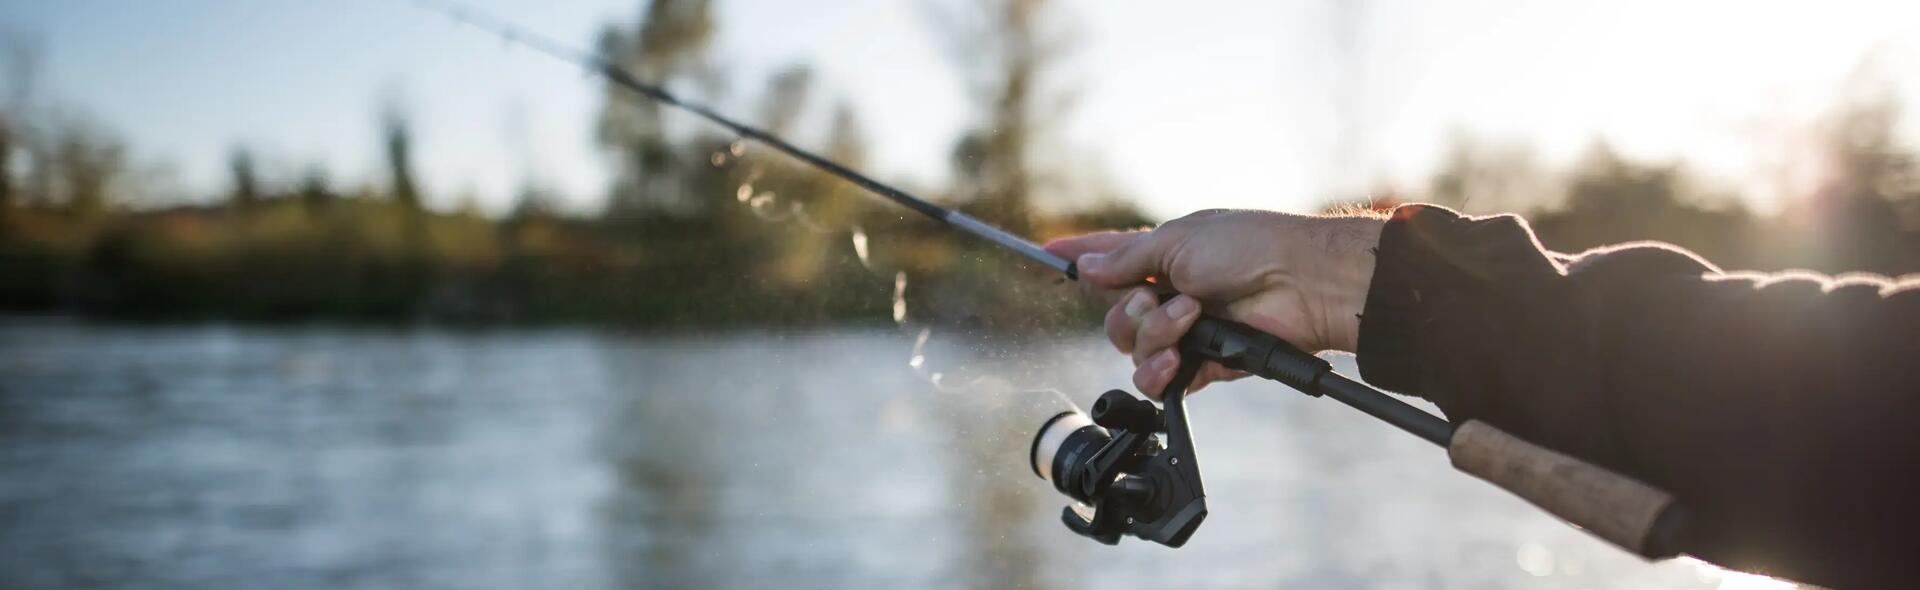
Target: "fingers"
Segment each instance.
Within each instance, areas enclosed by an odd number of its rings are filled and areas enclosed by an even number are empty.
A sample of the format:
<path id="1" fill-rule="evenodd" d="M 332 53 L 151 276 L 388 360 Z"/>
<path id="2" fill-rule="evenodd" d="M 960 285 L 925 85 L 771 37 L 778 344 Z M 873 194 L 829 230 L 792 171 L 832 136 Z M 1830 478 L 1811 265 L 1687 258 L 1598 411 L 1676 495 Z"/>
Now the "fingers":
<path id="1" fill-rule="evenodd" d="M 1135 337 L 1140 320 L 1149 312 L 1159 307 L 1157 299 L 1149 289 L 1144 287 L 1138 287 L 1131 290 L 1117 303 L 1111 307 L 1105 318 L 1105 330 L 1110 342 L 1118 350 L 1123 353 L 1131 353 L 1134 349 Z"/>
<path id="2" fill-rule="evenodd" d="M 1164 305 L 1146 311 L 1140 318 L 1134 333 L 1132 353 L 1136 366 L 1147 362 L 1148 358 L 1164 349 L 1175 348 L 1180 339 L 1200 315 L 1201 307 L 1198 301 L 1187 295 L 1179 295 Z"/>
<path id="3" fill-rule="evenodd" d="M 1208 219 L 1231 212 L 1216 209 L 1200 211 L 1169 222 L 1147 232 L 1132 232 L 1131 239 L 1101 238 L 1100 245 L 1112 245 L 1107 251 L 1087 250 L 1075 259 L 1079 276 L 1086 282 L 1106 288 L 1118 288 L 1142 283 L 1152 277 L 1168 275 L 1174 251 L 1182 246 L 1188 236 L 1195 235 L 1208 225 Z M 1089 244 L 1096 238 L 1088 236 Z"/>
<path id="4" fill-rule="evenodd" d="M 1046 243 L 1043 248 L 1049 252 L 1068 260 L 1076 260 L 1085 254 L 1110 252 L 1148 232 L 1144 231 L 1101 232 L 1058 239 Z"/>
<path id="5" fill-rule="evenodd" d="M 1199 317 L 1202 308 L 1198 301 L 1187 295 L 1178 296 L 1163 306 L 1157 302 L 1157 298 L 1148 287 L 1136 287 L 1111 308 L 1105 318 L 1105 329 L 1110 342 L 1121 352 L 1131 354 L 1136 365 L 1145 362 L 1146 357 L 1163 349 L 1173 347 Z"/>
<path id="6" fill-rule="evenodd" d="M 1132 239 L 1120 242 L 1111 250 L 1104 252 L 1093 251 L 1083 254 L 1076 259 L 1077 269 L 1082 280 L 1094 285 L 1109 288 L 1117 288 L 1140 284 L 1150 277 L 1163 274 L 1162 263 L 1164 250 L 1178 241 L 1163 229 L 1136 235 Z"/>
<path id="7" fill-rule="evenodd" d="M 1133 375 L 1134 386 L 1147 397 L 1160 402 L 1164 390 L 1177 372 L 1180 356 L 1176 349 L 1169 349 L 1154 355 L 1146 362 L 1137 367 Z M 1231 370 L 1210 361 L 1205 363 L 1187 388 L 1189 393 L 1198 391 L 1213 383 L 1235 380 L 1248 376 L 1245 372 Z"/>
<path id="8" fill-rule="evenodd" d="M 1157 305 L 1153 293 L 1147 288 L 1137 288 L 1110 311 L 1107 319 L 1108 337 L 1115 347 L 1130 354 L 1136 365 L 1133 380 L 1139 391 L 1156 401 L 1177 372 L 1180 358 L 1177 348 L 1178 342 L 1203 312 L 1198 301 L 1189 296 L 1181 295 L 1163 305 Z M 1242 378 L 1246 373 L 1227 369 L 1215 363 L 1209 362 L 1202 366 L 1187 390 L 1195 392 L 1211 383 Z"/>
<path id="9" fill-rule="evenodd" d="M 1150 356 L 1144 363 L 1138 364 L 1133 374 L 1134 386 L 1144 395 L 1156 401 L 1160 400 L 1162 391 L 1173 378 L 1177 370 L 1179 362 L 1178 350 L 1166 349 Z"/>
<path id="10" fill-rule="evenodd" d="M 1162 306 L 1149 288 L 1139 287 L 1127 292 L 1120 302 L 1110 309 L 1105 320 L 1107 336 L 1116 349 L 1131 355 L 1136 365 L 1133 380 L 1139 391 L 1156 401 L 1176 372 L 1179 356 L 1176 350 L 1178 341 L 1202 313 L 1196 299 L 1184 295 L 1179 296 Z M 1212 383 L 1238 379 L 1248 375 L 1210 362 L 1202 367 L 1189 387 L 1189 391 L 1197 391 Z"/>
<path id="11" fill-rule="evenodd" d="M 1056 240 L 1044 246 L 1052 254 L 1075 260 L 1082 282 L 1111 290 L 1127 289 L 1125 295 L 1107 312 L 1104 329 L 1113 347 L 1130 356 L 1136 365 L 1135 384 L 1143 393 L 1157 398 L 1178 367 L 1177 343 L 1202 313 L 1199 301 L 1187 295 L 1178 296 L 1162 305 L 1153 291 L 1139 286 L 1153 277 L 1169 278 L 1169 262 L 1177 258 L 1187 235 L 1205 235 L 1203 219 L 1223 213 L 1219 211 L 1202 211 L 1149 231 L 1105 232 Z M 1199 372 L 1190 388 L 1194 390 L 1214 381 L 1236 379 L 1245 375 L 1208 362 Z"/>
<path id="12" fill-rule="evenodd" d="M 1249 376 L 1249 373 L 1228 369 L 1216 363 L 1208 362 L 1203 367 L 1189 386 L 1189 392 L 1198 391 L 1214 383 L 1236 380 Z"/>
<path id="13" fill-rule="evenodd" d="M 1199 301 L 1184 295 L 1178 296 L 1163 305 L 1158 305 L 1152 292 L 1145 288 L 1136 288 L 1108 313 L 1106 333 L 1115 347 L 1131 355 L 1136 367 L 1134 378 L 1136 386 L 1145 394 L 1156 399 L 1177 368 L 1179 357 L 1175 349 L 1179 340 L 1202 313 Z"/>

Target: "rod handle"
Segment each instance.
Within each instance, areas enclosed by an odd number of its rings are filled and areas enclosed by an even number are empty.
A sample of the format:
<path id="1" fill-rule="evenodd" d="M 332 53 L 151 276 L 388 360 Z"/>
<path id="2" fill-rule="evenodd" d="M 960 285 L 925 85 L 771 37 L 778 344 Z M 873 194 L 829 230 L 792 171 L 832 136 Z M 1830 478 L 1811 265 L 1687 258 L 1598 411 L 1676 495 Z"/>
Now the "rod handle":
<path id="1" fill-rule="evenodd" d="M 1675 538 L 1683 525 L 1684 513 L 1670 494 L 1629 477 L 1523 440 L 1476 419 L 1456 426 L 1448 446 L 1448 454 L 1454 467 L 1502 488 L 1559 517 L 1623 549 L 1649 559 L 1660 559 L 1677 555 Z"/>
<path id="2" fill-rule="evenodd" d="M 1309 395 L 1320 396 L 1318 379 L 1332 370 L 1328 362 L 1277 337 L 1246 324 L 1202 314 L 1183 336 L 1180 345 L 1182 355 L 1196 355 L 1229 368 L 1280 382 Z M 1162 305 L 1180 294 L 1173 288 L 1157 285 L 1149 285 Z"/>

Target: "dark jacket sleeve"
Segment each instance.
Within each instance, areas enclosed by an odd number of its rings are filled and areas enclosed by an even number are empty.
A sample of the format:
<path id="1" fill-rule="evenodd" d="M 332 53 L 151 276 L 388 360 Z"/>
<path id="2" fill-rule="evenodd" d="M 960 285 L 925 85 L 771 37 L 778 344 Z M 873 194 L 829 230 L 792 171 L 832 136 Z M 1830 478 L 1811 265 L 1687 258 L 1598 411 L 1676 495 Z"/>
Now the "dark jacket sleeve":
<path id="1" fill-rule="evenodd" d="M 1478 418 L 1527 439 L 1636 477 L 1674 494 L 1696 517 L 1684 551 L 1717 563 L 1835 587 L 1883 587 L 1910 582 L 1920 561 L 1920 352 L 1920 286 L 1874 277 L 1830 278 L 1815 275 L 1728 273 L 1672 245 L 1634 244 L 1567 257 L 1544 250 L 1523 220 L 1510 216 L 1471 218 L 1429 205 L 1397 208 L 1383 233 L 1361 325 L 1358 359 L 1363 377 L 1377 386 L 1433 400 L 1454 423 Z"/>

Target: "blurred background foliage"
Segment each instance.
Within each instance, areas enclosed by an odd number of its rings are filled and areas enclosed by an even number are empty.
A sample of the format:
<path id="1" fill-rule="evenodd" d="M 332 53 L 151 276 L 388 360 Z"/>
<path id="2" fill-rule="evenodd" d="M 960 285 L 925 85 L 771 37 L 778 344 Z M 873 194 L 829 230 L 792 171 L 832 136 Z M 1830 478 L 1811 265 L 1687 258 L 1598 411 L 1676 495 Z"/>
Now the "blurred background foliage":
<path id="1" fill-rule="evenodd" d="M 1089 312 L 1089 303 L 1022 290 L 1011 259 L 833 179 L 609 86 L 596 119 L 598 141 L 617 171 L 597 213 L 562 213 L 539 179 L 528 179 L 510 213 L 489 216 L 472 206 L 428 209 L 412 168 L 415 145 L 406 110 L 394 105 L 377 114 L 387 169 L 384 178 L 339 179 L 316 166 L 294 175 L 265 174 L 249 146 L 233 146 L 227 193 L 186 205 L 150 203 L 149 176 L 113 131 L 38 101 L 33 86 L 38 58 L 31 44 L 11 43 L 0 120 L 0 309 L 138 318 L 320 319 L 497 323 L 592 322 L 646 326 L 795 325 L 896 320 L 895 293 L 912 284 L 912 315 L 997 329 L 1031 325 L 1032 317 L 1077 318 Z M 1662 240 L 1685 246 L 1729 269 L 1920 272 L 1920 180 L 1914 148 L 1899 141 L 1900 109 L 1893 84 L 1865 67 L 1811 142 L 1818 183 L 1772 215 L 1753 212 L 1739 195 L 1695 178 L 1683 162 L 1631 161 L 1598 140 L 1584 159 L 1568 169 L 1550 169 L 1526 147 L 1460 136 L 1427 186 L 1378 188 L 1366 202 L 1375 207 L 1425 200 L 1477 213 L 1514 212 L 1528 216 L 1549 248 L 1570 251 L 1631 240 Z M 1073 105 L 1072 91 L 1051 68 L 1075 38 L 1044 0 L 975 3 L 936 18 L 950 38 L 976 123 L 951 148 L 951 186 L 908 188 L 1020 233 L 1039 238 L 1152 223 L 1131 201 L 1054 147 L 1048 125 Z M 636 20 L 607 25 L 593 46 L 641 77 L 685 89 L 698 101 L 734 96 L 708 50 L 719 23 L 709 0 L 660 0 L 647 3 Z M 830 122 L 818 149 L 857 169 L 869 155 L 858 110 L 827 100 L 806 64 L 795 64 L 748 92 L 761 107 L 748 118 L 784 136 L 814 113 Z M 1354 203 L 1356 195 L 1332 195 L 1331 204 Z"/>
<path id="2" fill-rule="evenodd" d="M 1539 164 L 1524 147 L 1457 139 L 1424 193 L 1410 197 L 1477 213 L 1516 212 L 1528 217 L 1546 247 L 1565 253 L 1636 240 L 1660 240 L 1689 248 L 1727 270 L 1810 270 L 1831 274 L 1861 272 L 1896 275 L 1920 272 L 1920 152 L 1901 142 L 1902 111 L 1897 87 L 1877 70 L 1863 66 L 1853 77 L 1811 136 L 1803 160 L 1790 165 L 1810 171 L 1814 179 L 1806 193 L 1793 195 L 1778 212 L 1764 215 L 1751 210 L 1740 195 L 1696 178 L 1682 162 L 1630 162 L 1604 142 L 1596 142 L 1570 170 L 1551 170 Z"/>

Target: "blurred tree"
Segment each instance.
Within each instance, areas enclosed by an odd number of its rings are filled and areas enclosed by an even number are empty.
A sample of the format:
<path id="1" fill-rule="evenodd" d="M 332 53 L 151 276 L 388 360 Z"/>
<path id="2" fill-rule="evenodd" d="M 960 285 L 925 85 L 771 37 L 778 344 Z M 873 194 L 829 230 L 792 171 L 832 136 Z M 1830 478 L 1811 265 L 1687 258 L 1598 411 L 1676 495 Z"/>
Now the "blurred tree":
<path id="1" fill-rule="evenodd" d="M 1519 145 L 1495 144 L 1476 140 L 1464 134 L 1455 134 L 1445 150 L 1440 167 L 1429 182 L 1428 197 L 1432 202 L 1465 212 L 1500 212 L 1559 207 L 1565 189 L 1553 173 L 1540 163 L 1529 148 Z"/>
<path id="2" fill-rule="evenodd" d="M 0 77 L 5 103 L 0 106 L 0 216 L 8 208 L 21 201 L 17 166 L 24 162 L 18 153 L 27 150 L 26 111 L 38 70 L 39 62 L 38 44 L 22 35 L 10 32 L 0 32 L 0 69 L 5 75 Z"/>
<path id="3" fill-rule="evenodd" d="M 301 202 L 310 213 L 322 211 L 332 203 L 337 197 L 330 185 L 329 177 L 324 168 L 317 164 L 309 167 L 303 175 L 298 185 L 297 194 Z"/>
<path id="4" fill-rule="evenodd" d="M 807 105 L 812 93 L 814 76 L 810 67 L 803 65 L 792 65 L 781 70 L 772 76 L 766 96 L 762 99 L 761 120 L 763 127 L 776 135 L 784 137 L 793 135 L 797 124 Z"/>
<path id="5" fill-rule="evenodd" d="M 1568 191 L 1568 209 L 1576 215 L 1625 221 L 1636 221 L 1659 215 L 1679 202 L 1678 167 L 1670 165 L 1647 165 L 1626 161 L 1608 144 L 1601 142 L 1595 144 L 1573 174 Z"/>
<path id="6" fill-rule="evenodd" d="M 1841 99 L 1819 130 L 1820 150 L 1827 176 L 1813 195 L 1789 203 L 1781 218 L 1777 238 L 1764 243 L 1768 257 L 1789 265 L 1833 272 L 1856 270 L 1893 274 L 1920 272 L 1920 156 L 1898 136 L 1902 114 L 1900 96 L 1892 78 L 1872 68 L 1871 60 L 1860 68 L 1844 89 Z"/>
<path id="7" fill-rule="evenodd" d="M 849 104 L 842 103 L 836 107 L 829 129 L 825 153 L 835 161 L 859 168 L 867 162 L 869 149 L 864 130 L 857 116 L 856 110 Z M 837 228 L 848 227 L 856 217 L 858 206 L 865 197 L 865 190 L 843 180 L 820 174 L 828 180 L 829 186 L 823 193 L 816 206 L 814 215 L 830 227 Z"/>
<path id="8" fill-rule="evenodd" d="M 596 132 L 602 146 L 613 154 L 617 171 L 607 211 L 609 217 L 630 218 L 658 211 L 684 213 L 698 206 L 680 188 L 674 146 L 666 131 L 660 106 L 613 84 L 606 84 Z M 666 85 L 687 79 L 708 80 L 714 77 L 705 57 L 715 28 L 710 0 L 653 0 L 646 3 L 639 22 L 630 30 L 611 25 L 602 32 L 598 44 L 600 57 L 650 83 Z"/>
<path id="9" fill-rule="evenodd" d="M 372 271 L 394 307 L 412 313 L 430 313 L 432 309 L 421 309 L 433 289 L 448 269 L 447 259 L 435 260 L 433 233 L 434 215 L 424 208 L 423 195 L 417 183 L 413 169 L 413 135 L 406 112 L 397 101 L 390 101 L 382 111 L 381 122 L 390 185 L 389 192 L 392 205 L 398 208 L 398 246 L 392 266 L 374 265 Z M 390 219 L 395 216 L 389 215 L 380 216 Z"/>
<path id="10" fill-rule="evenodd" d="M 1904 115 L 1902 93 L 1897 85 L 1902 79 L 1880 69 L 1882 63 L 1875 54 L 1865 61 L 1849 82 L 1829 126 L 1826 143 L 1833 177 L 1829 183 L 1832 191 L 1861 198 L 1888 202 L 1898 215 L 1903 228 L 1909 231 L 1920 231 L 1920 154 L 1916 154 L 1914 146 L 1906 145 L 1898 135 Z"/>
<path id="11" fill-rule="evenodd" d="M 0 215 L 5 215 L 5 211 L 13 206 L 15 200 L 14 163 L 15 140 L 16 133 L 9 113 L 0 110 Z"/>
<path id="12" fill-rule="evenodd" d="M 523 182 L 515 197 L 514 203 L 508 215 L 509 219 L 520 219 L 550 216 L 556 212 L 554 201 L 556 200 L 549 190 L 542 184 L 536 181 L 529 180 Z"/>
<path id="13" fill-rule="evenodd" d="M 389 106 L 384 112 L 382 120 L 386 154 L 389 171 L 390 191 L 393 198 L 407 210 L 418 211 L 422 209 L 422 198 L 413 173 L 411 158 L 412 136 L 405 113 L 398 106 Z"/>
<path id="14" fill-rule="evenodd" d="M 231 150 L 229 158 L 229 167 L 232 178 L 232 183 L 229 203 L 230 207 L 243 212 L 250 211 L 257 205 L 261 198 L 259 182 L 252 155 L 245 147 L 237 146 Z"/>
<path id="15" fill-rule="evenodd" d="M 75 218 L 92 219 L 102 213 L 109 204 L 113 182 L 126 171 L 125 148 L 118 140 L 84 122 L 72 121 L 60 129 L 51 160 L 51 176 L 58 196 L 56 202 L 66 208 Z"/>
<path id="16" fill-rule="evenodd" d="M 1071 43 L 1070 36 L 1060 29 L 1050 0 L 991 0 L 958 7 L 935 4 L 936 18 L 946 29 L 952 53 L 981 117 L 952 150 L 956 194 L 968 200 L 967 210 L 1016 234 L 1028 234 L 1033 226 L 1031 202 L 1035 187 L 1033 152 L 1042 142 L 1051 121 L 1059 120 L 1070 103 L 1070 97 L 1049 86 L 1055 67 Z"/>
<path id="17" fill-rule="evenodd" d="M 1678 164 L 1648 164 L 1629 161 L 1604 142 L 1598 142 L 1567 177 L 1565 206 L 1557 208 L 1536 208 L 1528 214 L 1543 244 L 1556 251 L 1570 252 L 1640 240 L 1657 240 L 1681 245 L 1725 266 L 1743 269 L 1753 260 L 1749 243 L 1755 231 L 1752 215 L 1735 199 L 1703 193 L 1690 185 Z"/>
<path id="18" fill-rule="evenodd" d="M 830 264 L 837 259 L 830 255 L 837 249 L 843 254 L 836 260 L 850 262 L 848 235 L 858 226 L 859 206 L 864 190 L 834 176 L 809 168 L 800 168 L 794 180 L 785 183 L 789 192 L 796 195 L 793 211 L 795 226 L 781 244 L 775 275 L 786 285 L 797 288 L 845 277 L 829 277 Z M 834 110 L 823 155 L 835 161 L 858 169 L 864 167 L 867 151 L 864 135 L 854 111 L 849 105 L 841 104 Z M 836 270 L 865 273 L 856 266 L 843 266 Z M 845 293 L 815 293 L 829 297 L 844 297 Z M 775 94 L 781 94 L 777 79 Z"/>

